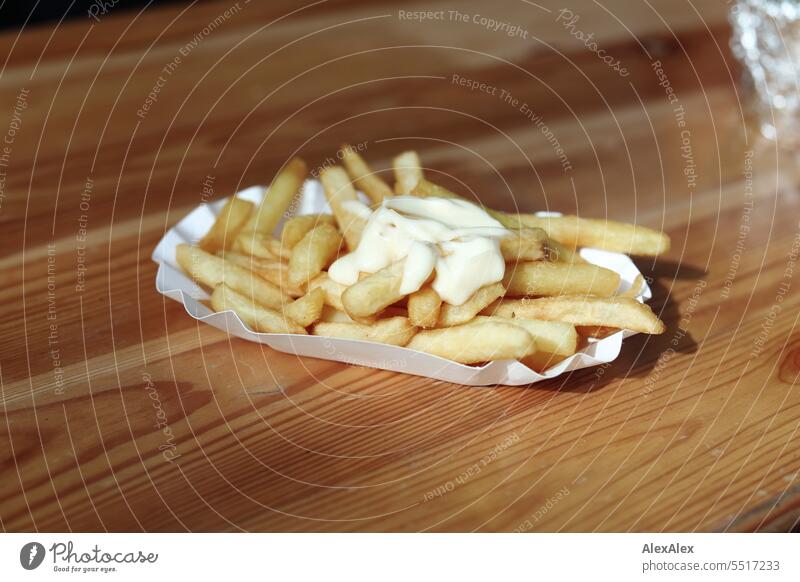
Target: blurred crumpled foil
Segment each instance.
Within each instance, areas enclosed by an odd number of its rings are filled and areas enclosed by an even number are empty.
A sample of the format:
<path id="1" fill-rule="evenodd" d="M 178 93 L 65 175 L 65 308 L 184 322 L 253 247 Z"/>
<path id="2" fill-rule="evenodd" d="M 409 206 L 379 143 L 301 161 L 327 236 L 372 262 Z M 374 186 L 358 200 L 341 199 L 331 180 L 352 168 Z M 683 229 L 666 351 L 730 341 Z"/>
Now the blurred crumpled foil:
<path id="1" fill-rule="evenodd" d="M 732 7 L 729 17 L 733 30 L 731 45 L 733 53 L 743 65 L 746 97 L 752 112 L 757 116 L 760 132 L 766 138 L 775 140 L 782 146 L 794 147 L 800 144 L 800 83 L 798 77 L 798 65 L 800 61 L 800 0 L 737 0 Z"/>

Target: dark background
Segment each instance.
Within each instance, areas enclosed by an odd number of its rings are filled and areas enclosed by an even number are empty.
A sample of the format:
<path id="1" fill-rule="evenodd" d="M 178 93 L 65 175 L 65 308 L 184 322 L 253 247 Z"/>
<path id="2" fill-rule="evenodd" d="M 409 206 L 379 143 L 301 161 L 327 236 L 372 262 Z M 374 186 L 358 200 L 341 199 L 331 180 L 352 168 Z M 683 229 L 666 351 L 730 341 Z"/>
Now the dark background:
<path id="1" fill-rule="evenodd" d="M 12 29 L 44 22 L 72 18 L 89 18 L 88 11 L 92 5 L 101 6 L 105 5 L 108 15 L 121 11 L 140 9 L 148 4 L 152 6 L 174 3 L 179 0 L 75 0 L 71 2 L 67 0 L 58 1 L 46 0 L 9 0 L 0 3 L 0 29 Z"/>

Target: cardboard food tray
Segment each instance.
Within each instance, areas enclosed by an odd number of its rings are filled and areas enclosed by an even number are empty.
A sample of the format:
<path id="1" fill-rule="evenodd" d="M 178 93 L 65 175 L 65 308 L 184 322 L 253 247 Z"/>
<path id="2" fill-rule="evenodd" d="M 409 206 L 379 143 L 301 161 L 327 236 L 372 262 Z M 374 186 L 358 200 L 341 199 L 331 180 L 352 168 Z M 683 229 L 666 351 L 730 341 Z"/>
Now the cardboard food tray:
<path id="1" fill-rule="evenodd" d="M 405 348 L 370 342 L 306 335 L 257 333 L 248 329 L 233 311 L 214 312 L 200 301 L 209 299 L 209 294 L 185 275 L 177 265 L 175 251 L 177 245 L 183 243 L 195 244 L 211 227 L 225 200 L 198 206 L 165 234 L 153 252 L 152 259 L 159 265 L 156 280 L 156 291 L 183 304 L 188 314 L 198 320 L 245 340 L 261 343 L 281 352 L 342 362 L 349 364 L 383 369 L 471 386 L 503 385 L 526 385 L 556 377 L 564 373 L 613 361 L 619 355 L 623 339 L 637 332 L 623 330 L 600 340 L 591 340 L 586 348 L 543 372 L 537 373 L 516 360 L 493 361 L 482 366 L 463 365 L 432 355 Z M 581 249 L 581 256 L 591 263 L 616 271 L 622 278 L 622 290 L 629 289 L 640 272 L 627 255 L 593 249 Z M 292 208 L 292 214 L 331 213 L 319 181 L 308 180 Z M 237 196 L 258 204 L 266 191 L 261 187 L 252 187 L 239 192 Z M 635 300 L 643 302 L 653 296 L 646 283 Z"/>

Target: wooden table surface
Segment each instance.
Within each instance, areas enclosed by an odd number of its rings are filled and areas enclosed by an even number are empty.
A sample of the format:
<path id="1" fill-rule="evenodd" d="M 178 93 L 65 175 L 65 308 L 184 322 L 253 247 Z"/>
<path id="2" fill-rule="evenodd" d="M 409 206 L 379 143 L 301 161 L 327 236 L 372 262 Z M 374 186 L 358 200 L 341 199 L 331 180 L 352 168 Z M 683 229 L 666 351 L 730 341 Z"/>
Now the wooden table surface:
<path id="1" fill-rule="evenodd" d="M 731 53 L 725 3 L 714 1 L 575 1 L 567 14 L 557 2 L 318 2 L 314 4 L 239 1 L 173 5 L 140 13 L 111 9 L 108 14 L 2 33 L 0 189 L 1 308 L 0 523 L 6 531 L 197 531 L 482 530 L 487 531 L 788 530 L 800 516 L 800 345 L 797 285 L 800 201 L 795 171 L 753 132 Z M 502 209 L 550 209 L 665 228 L 674 246 L 663 258 L 636 260 L 655 290 L 651 304 L 669 326 L 664 336 L 630 338 L 616 362 L 527 387 L 470 388 L 418 377 L 281 354 L 196 323 L 179 304 L 156 293 L 150 253 L 165 231 L 204 199 L 226 196 L 247 185 L 266 183 L 288 158 L 299 154 L 316 168 L 344 141 L 364 144 L 366 158 L 382 169 L 399 150 L 415 147 L 436 179 Z M 425 21 L 413 20 L 417 10 L 437 11 Z"/>

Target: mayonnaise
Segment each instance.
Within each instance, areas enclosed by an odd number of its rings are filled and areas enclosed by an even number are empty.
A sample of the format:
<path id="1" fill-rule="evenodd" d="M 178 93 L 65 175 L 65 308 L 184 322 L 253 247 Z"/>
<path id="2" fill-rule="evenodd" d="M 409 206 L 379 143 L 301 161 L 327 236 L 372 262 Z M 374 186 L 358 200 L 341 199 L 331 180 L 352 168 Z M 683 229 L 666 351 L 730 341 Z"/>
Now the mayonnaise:
<path id="1" fill-rule="evenodd" d="M 400 292 L 405 295 L 417 291 L 435 271 L 432 287 L 446 303 L 461 306 L 478 288 L 503 280 L 505 263 L 499 247 L 499 239 L 510 234 L 501 224 L 475 204 L 457 199 L 400 196 L 386 199 L 374 212 L 361 202 L 349 201 L 344 203 L 347 210 L 368 220 L 356 250 L 340 258 L 332 264 L 328 271 L 329 276 L 338 283 L 349 286 L 357 282 L 361 273 L 373 273 L 397 261 L 405 260 Z"/>

